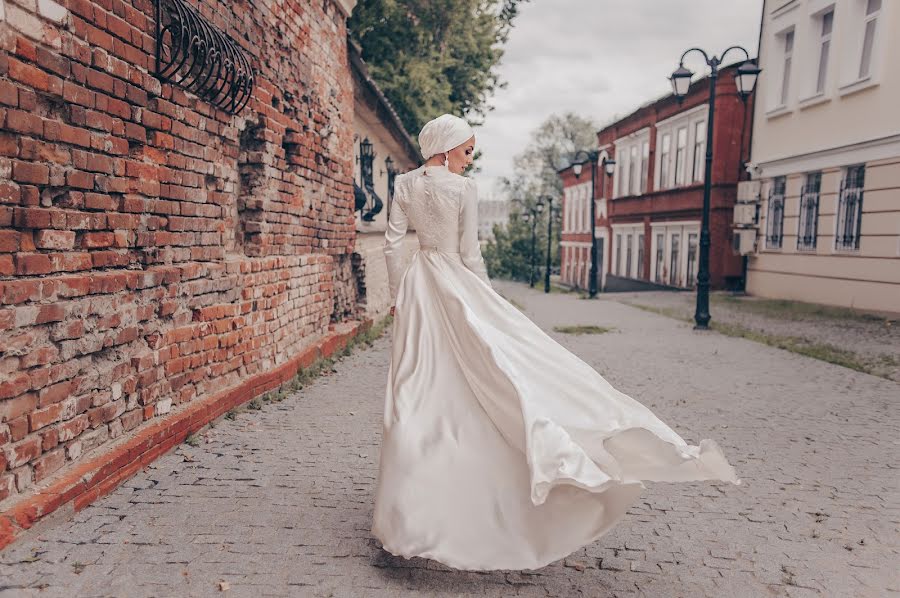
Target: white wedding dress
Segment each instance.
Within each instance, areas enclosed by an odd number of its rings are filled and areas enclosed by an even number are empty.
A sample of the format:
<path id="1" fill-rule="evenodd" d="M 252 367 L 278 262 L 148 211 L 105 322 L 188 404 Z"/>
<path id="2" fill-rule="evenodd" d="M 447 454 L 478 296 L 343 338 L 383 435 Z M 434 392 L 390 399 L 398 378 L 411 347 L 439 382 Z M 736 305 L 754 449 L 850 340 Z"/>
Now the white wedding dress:
<path id="1" fill-rule="evenodd" d="M 640 495 L 643 481 L 719 480 L 740 483 L 716 442 L 707 439 L 692 447 L 644 406 L 613 388 L 596 370 L 559 344 L 491 288 L 477 239 L 477 195 L 475 183 L 442 167 L 422 167 L 398 177 L 384 247 L 392 296 L 396 302 L 392 350 L 385 398 L 384 427 L 372 531 L 387 551 L 397 556 L 430 558 L 460 570 L 538 569 L 597 539 L 619 520 Z M 409 223 L 416 229 L 420 245 L 408 264 L 399 251 Z"/>

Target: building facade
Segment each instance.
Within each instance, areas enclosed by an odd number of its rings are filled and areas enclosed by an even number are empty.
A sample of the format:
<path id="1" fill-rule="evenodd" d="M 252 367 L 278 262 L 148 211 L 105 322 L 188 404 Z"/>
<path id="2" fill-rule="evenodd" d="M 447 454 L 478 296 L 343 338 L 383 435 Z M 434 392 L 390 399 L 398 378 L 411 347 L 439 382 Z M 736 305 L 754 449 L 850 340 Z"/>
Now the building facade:
<path id="1" fill-rule="evenodd" d="M 386 265 L 383 253 L 384 237 L 393 200 L 393 182 L 396 175 L 416 168 L 421 162 L 421 156 L 414 141 L 410 137 L 389 102 L 370 76 L 357 48 L 350 42 L 348 49 L 354 84 L 354 177 L 356 252 L 361 262 L 360 291 L 359 304 L 368 316 L 374 318 L 383 314 L 390 308 L 390 300 Z M 415 243 L 414 229 L 411 225 L 405 243 L 408 250 L 413 250 Z"/>
<path id="2" fill-rule="evenodd" d="M 656 285 L 683 288 L 694 288 L 697 275 L 706 145 L 706 126 L 708 115 L 709 79 L 696 80 L 681 104 L 671 95 L 645 105 L 598 132 L 599 153 L 617 161 L 613 175 L 607 177 L 599 165 L 596 174 L 596 227 L 600 288 L 608 290 L 638 289 Z M 742 279 L 742 261 L 731 248 L 731 225 L 738 181 L 747 176 L 742 165 L 748 156 L 753 99 L 741 100 L 734 84 L 734 66 L 722 69 L 717 79 L 710 222 L 711 241 L 710 270 L 712 288 L 740 287 Z M 568 168 L 561 171 L 564 190 L 561 282 L 586 289 L 590 271 L 590 173 L 587 164 L 579 178 Z"/>
<path id="3" fill-rule="evenodd" d="M 900 4 L 889 0 L 766 0 L 763 8 L 760 57 L 762 72 L 758 86 L 751 160 L 753 178 L 760 182 L 760 218 L 755 251 L 749 257 L 747 290 L 755 295 L 900 313 L 900 113 L 897 109 L 900 81 L 896 59 L 900 54 Z"/>

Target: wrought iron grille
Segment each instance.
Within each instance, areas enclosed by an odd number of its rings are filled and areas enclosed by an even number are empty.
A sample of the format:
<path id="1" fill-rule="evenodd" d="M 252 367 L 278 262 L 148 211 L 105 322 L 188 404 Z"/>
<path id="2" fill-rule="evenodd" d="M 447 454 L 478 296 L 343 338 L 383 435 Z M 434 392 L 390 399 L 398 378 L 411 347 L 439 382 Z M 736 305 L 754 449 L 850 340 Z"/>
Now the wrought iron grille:
<path id="1" fill-rule="evenodd" d="M 362 220 L 369 222 L 373 221 L 378 213 L 383 209 L 384 203 L 375 191 L 374 184 L 374 161 L 375 155 L 372 144 L 366 139 L 360 144 L 360 170 L 362 181 L 362 186 L 369 200 L 363 208 L 363 212 L 361 216 Z"/>
<path id="2" fill-rule="evenodd" d="M 807 174 L 807 181 L 802 190 L 801 195 L 797 246 L 798 250 L 815 250 L 817 245 L 817 234 L 820 192 L 821 184 L 821 172 Z"/>
<path id="3" fill-rule="evenodd" d="M 845 179 L 842 181 L 838 205 L 836 229 L 836 248 L 844 250 L 858 250 L 860 245 L 860 234 L 865 173 L 865 166 L 861 165 L 848 168 Z"/>
<path id="4" fill-rule="evenodd" d="M 766 243 L 768 248 L 778 249 L 782 248 L 783 230 L 784 206 L 786 182 L 785 177 L 778 177 L 773 180 L 773 185 L 768 198 Z"/>
<path id="5" fill-rule="evenodd" d="M 156 76 L 164 83 L 170 82 L 185 88 L 206 101 L 231 114 L 239 113 L 250 99 L 255 81 L 255 77 L 248 58 L 236 42 L 202 17 L 198 11 L 183 0 L 156 0 Z"/>

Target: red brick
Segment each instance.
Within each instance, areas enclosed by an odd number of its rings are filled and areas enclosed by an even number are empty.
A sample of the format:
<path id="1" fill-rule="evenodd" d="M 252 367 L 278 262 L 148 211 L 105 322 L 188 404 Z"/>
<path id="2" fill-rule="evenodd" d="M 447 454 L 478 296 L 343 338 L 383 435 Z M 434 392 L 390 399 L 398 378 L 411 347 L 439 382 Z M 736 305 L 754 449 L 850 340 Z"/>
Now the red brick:
<path id="1" fill-rule="evenodd" d="M 80 253 L 56 253 L 49 255 L 54 271 L 63 272 L 77 272 L 92 269 L 92 261 L 89 253 L 78 252 Z"/>
<path id="2" fill-rule="evenodd" d="M 23 394 L 31 387 L 30 377 L 27 372 L 19 372 L 10 375 L 9 379 L 0 383 L 0 422 L 10 421 L 30 412 L 37 406 L 38 398 L 36 394 L 32 393 Z"/>
<path id="3" fill-rule="evenodd" d="M 93 189 L 94 185 L 94 175 L 90 173 L 81 171 L 70 171 L 66 173 L 66 184 L 72 187 L 84 189 Z"/>
<path id="4" fill-rule="evenodd" d="M 47 477 L 54 472 L 60 469 L 65 464 L 65 450 L 62 448 L 58 448 L 47 453 L 36 459 L 33 465 L 34 477 L 35 483 L 39 482 Z"/>
<path id="5" fill-rule="evenodd" d="M 55 423 L 61 419 L 64 411 L 64 403 L 55 403 L 43 408 L 37 409 L 29 415 L 29 419 L 30 431 L 35 431 L 48 425 Z"/>
<path id="6" fill-rule="evenodd" d="M 11 56 L 8 60 L 9 68 L 8 73 L 11 78 L 21 82 L 29 87 L 43 91 L 47 91 L 49 86 L 49 82 L 47 73 L 28 64 L 23 63 Z"/>
<path id="7" fill-rule="evenodd" d="M 41 305 L 38 310 L 38 315 L 35 323 L 39 325 L 47 323 L 62 321 L 65 317 L 65 309 L 62 304 L 55 303 L 53 304 Z"/>
<path id="8" fill-rule="evenodd" d="M 39 230 L 35 235 L 35 246 L 41 249 L 73 249 L 75 242 L 75 231 L 53 230 Z"/>
<path id="9" fill-rule="evenodd" d="M 28 162 L 24 162 L 14 159 L 12 176 L 13 180 L 23 183 L 39 184 L 49 184 L 49 167 L 45 165 Z"/>
<path id="10" fill-rule="evenodd" d="M 85 233 L 82 238 L 81 242 L 81 246 L 85 248 L 103 248 L 112 246 L 114 242 L 114 237 L 113 233 L 107 232 L 97 232 L 93 233 Z"/>
<path id="11" fill-rule="evenodd" d="M 43 69 L 57 74 L 64 78 L 69 76 L 70 72 L 70 60 L 67 58 L 42 46 L 36 47 L 36 61 Z"/>
<path id="12" fill-rule="evenodd" d="M 49 405 L 58 403 L 69 397 L 73 389 L 73 384 L 71 380 L 67 380 L 47 387 L 40 390 L 38 394 L 40 407 L 45 407 Z"/>
<path id="13" fill-rule="evenodd" d="M 37 115 L 18 110 L 10 110 L 7 112 L 6 127 L 12 131 L 24 134 L 38 136 L 42 134 L 43 130 L 43 120 Z"/>
<path id="14" fill-rule="evenodd" d="M 0 300 L 6 304 L 16 304 L 28 301 L 35 301 L 41 299 L 41 287 L 39 281 L 17 280 L 15 281 L 6 281 L 0 282 Z"/>
<path id="15" fill-rule="evenodd" d="M 91 209 L 111 211 L 117 209 L 118 205 L 117 201 L 108 195 L 96 193 L 86 193 L 84 197 L 84 208 Z M 114 216 L 120 218 L 123 216 L 110 214 L 110 219 Z"/>
<path id="16" fill-rule="evenodd" d="M 52 210 L 37 208 L 16 208 L 14 215 L 14 220 L 15 226 L 22 228 L 30 228 L 34 229 L 47 228 L 51 227 L 51 218 Z"/>
<path id="17" fill-rule="evenodd" d="M 8 255 L 0 255 L 0 276 L 11 276 L 15 274 L 15 269 L 13 257 L 14 256 L 6 254 Z"/>
<path id="18" fill-rule="evenodd" d="M 87 414 L 81 414 L 70 420 L 59 424 L 56 428 L 60 442 L 66 442 L 80 435 L 89 426 L 89 420 Z"/>
<path id="19" fill-rule="evenodd" d="M 41 455 L 41 438 L 36 435 L 26 438 L 16 443 L 4 447 L 10 469 L 18 467 L 35 459 Z"/>
<path id="20" fill-rule="evenodd" d="M 8 423 L 10 438 L 12 442 L 18 442 L 27 436 L 29 424 L 27 415 L 23 415 L 15 419 L 10 420 Z"/>
<path id="21" fill-rule="evenodd" d="M 0 252 L 14 252 L 19 250 L 19 232 L 14 230 L 0 230 Z"/>
<path id="22" fill-rule="evenodd" d="M 45 254 L 23 254 L 21 253 L 16 255 L 16 272 L 20 275 L 28 275 L 47 274 L 52 272 L 54 268 L 49 257 Z"/>

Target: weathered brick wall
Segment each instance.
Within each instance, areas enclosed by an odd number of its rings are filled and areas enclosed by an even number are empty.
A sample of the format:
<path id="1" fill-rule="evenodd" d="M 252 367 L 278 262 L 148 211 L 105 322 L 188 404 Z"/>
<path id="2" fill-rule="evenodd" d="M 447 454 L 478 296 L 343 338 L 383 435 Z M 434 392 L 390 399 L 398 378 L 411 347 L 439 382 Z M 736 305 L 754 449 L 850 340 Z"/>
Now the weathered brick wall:
<path id="1" fill-rule="evenodd" d="M 92 449 L 181 404 L 231 386 L 287 360 L 335 320 L 355 316 L 352 192 L 352 88 L 346 53 L 344 14 L 330 1 L 280 0 L 195 0 L 204 15 L 239 42 L 251 56 L 258 78 L 252 101 L 234 118 L 176 87 L 161 84 L 154 76 L 155 4 L 150 0 L 0 0 L 0 109 L 0 501 L 21 492 Z"/>

